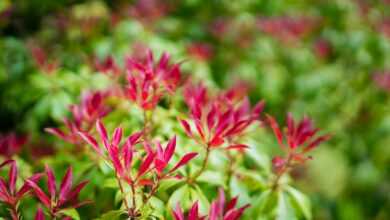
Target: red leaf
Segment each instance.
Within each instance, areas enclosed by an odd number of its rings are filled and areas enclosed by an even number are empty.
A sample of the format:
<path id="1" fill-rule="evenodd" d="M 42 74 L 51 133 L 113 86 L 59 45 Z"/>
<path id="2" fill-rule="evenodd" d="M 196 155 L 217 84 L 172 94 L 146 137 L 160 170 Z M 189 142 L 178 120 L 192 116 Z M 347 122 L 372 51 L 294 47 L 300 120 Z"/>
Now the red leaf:
<path id="1" fill-rule="evenodd" d="M 103 141 L 103 142 L 107 142 L 108 144 L 108 137 L 107 132 L 103 124 L 102 124 L 100 120 L 97 120 L 96 124 L 96 128 L 100 136 Z"/>
<path id="2" fill-rule="evenodd" d="M 193 153 L 189 153 L 183 156 L 181 159 L 169 172 L 173 172 L 182 166 L 183 166 L 189 162 L 191 160 L 198 155 L 198 153 L 192 152 Z"/>
<path id="3" fill-rule="evenodd" d="M 168 163 L 169 161 L 172 157 L 175 151 L 176 145 L 176 136 L 174 136 L 168 143 L 165 149 L 164 154 L 164 159 L 165 163 Z"/>
<path id="4" fill-rule="evenodd" d="M 103 153 L 98 144 L 95 138 L 94 138 L 88 134 L 84 132 L 78 132 L 78 133 L 88 144 L 92 146 L 95 151 L 100 155 L 103 155 Z"/>
<path id="5" fill-rule="evenodd" d="M 8 160 L 4 161 L 1 165 L 0 163 L 0 168 L 2 168 L 2 167 L 14 162 L 16 161 L 13 160 Z"/>
<path id="6" fill-rule="evenodd" d="M 309 144 L 303 151 L 305 153 L 311 150 L 316 147 L 323 142 L 329 140 L 331 137 L 331 135 L 323 135 L 325 136 L 321 136 L 316 139 Z"/>
<path id="7" fill-rule="evenodd" d="M 258 102 L 253 109 L 253 111 L 252 111 L 255 117 L 259 117 L 262 112 L 263 112 L 265 105 L 265 101 L 263 100 L 259 102 Z"/>
<path id="8" fill-rule="evenodd" d="M 186 219 L 191 220 L 198 220 L 198 212 L 199 206 L 197 200 L 192 206 L 188 214 L 188 218 Z"/>
<path id="9" fill-rule="evenodd" d="M 141 164 L 139 169 L 138 171 L 137 178 L 143 175 L 148 169 L 152 163 L 154 159 L 155 155 L 153 152 L 149 152 L 145 159 L 144 160 Z"/>
<path id="10" fill-rule="evenodd" d="M 61 182 L 59 196 L 59 202 L 61 203 L 67 200 L 69 192 L 70 192 L 72 184 L 73 178 L 72 167 L 69 167 Z"/>
<path id="11" fill-rule="evenodd" d="M 243 150 L 248 148 L 250 147 L 244 144 L 234 144 L 236 145 L 231 145 L 225 148 L 228 150 Z"/>
<path id="12" fill-rule="evenodd" d="M 234 208 L 236 205 L 238 201 L 238 197 L 237 196 L 233 198 L 228 202 L 228 204 L 226 206 L 225 210 L 228 211 Z"/>
<path id="13" fill-rule="evenodd" d="M 35 220 L 45 220 L 45 218 L 42 208 L 39 207 L 35 216 Z"/>
<path id="14" fill-rule="evenodd" d="M 187 136 L 192 137 L 192 133 L 191 128 L 189 124 L 186 120 L 180 119 L 180 122 L 184 129 L 187 135 Z"/>
<path id="15" fill-rule="evenodd" d="M 47 184 L 50 196 L 51 196 L 51 200 L 55 200 L 54 199 L 56 195 L 56 182 L 55 177 L 52 170 L 47 166 L 49 165 L 45 165 L 45 167 L 47 178 Z"/>
<path id="16" fill-rule="evenodd" d="M 167 163 L 159 159 L 155 159 L 154 162 L 156 169 L 158 173 L 162 173 L 162 172 L 166 166 L 167 164 Z"/>
<path id="17" fill-rule="evenodd" d="M 31 187 L 27 181 L 25 181 L 25 183 L 23 185 L 16 194 L 16 197 L 19 198 L 23 197 L 25 193 L 27 193 L 31 188 Z M 39 181 L 38 180 L 44 175 L 41 173 L 37 173 L 39 174 L 35 174 L 29 178 L 29 180 L 35 183 Z"/>
<path id="18" fill-rule="evenodd" d="M 131 145 L 135 145 L 143 134 L 143 132 L 141 131 L 139 132 L 137 132 L 131 135 L 128 139 L 129 140 Z"/>
<path id="19" fill-rule="evenodd" d="M 72 201 L 73 200 L 77 200 L 77 198 L 80 192 L 89 182 L 90 181 L 83 181 L 77 185 L 73 188 L 69 194 L 68 198 L 67 199 Z M 60 205 L 60 206 L 64 203 L 62 203 L 58 205 Z"/>
<path id="20" fill-rule="evenodd" d="M 58 137 L 62 139 L 65 139 L 66 137 L 65 133 L 61 130 L 57 128 L 45 128 L 44 130 L 48 133 L 49 133 Z"/>
<path id="21" fill-rule="evenodd" d="M 112 139 L 112 145 L 118 145 L 120 142 L 122 138 L 122 128 L 119 127 L 115 129 Z"/>
<path id="22" fill-rule="evenodd" d="M 217 137 L 219 136 L 215 136 L 209 143 L 210 148 L 211 147 L 215 147 L 219 146 L 224 143 L 224 142 L 223 138 Z"/>
<path id="23" fill-rule="evenodd" d="M 9 172 L 9 185 L 10 193 L 14 194 L 15 192 L 16 183 L 17 179 L 18 172 L 17 168 L 16 163 L 14 160 L 11 164 L 11 166 Z"/>
<path id="24" fill-rule="evenodd" d="M 152 186 L 153 185 L 153 181 L 149 179 L 141 179 L 138 181 L 138 185 L 143 186 L 147 186 L 145 185 Z"/>
<path id="25" fill-rule="evenodd" d="M 272 116 L 268 115 L 266 115 L 268 121 L 271 127 L 272 128 L 275 135 L 280 146 L 282 147 L 284 146 L 283 143 L 283 136 L 281 131 L 278 125 L 278 124 Z"/>
<path id="26" fill-rule="evenodd" d="M 175 206 L 177 207 L 173 210 L 172 211 L 173 216 L 175 220 L 185 220 L 184 217 L 183 211 L 179 204 L 179 203 Z"/>
<path id="27" fill-rule="evenodd" d="M 51 201 L 42 190 L 36 183 L 28 179 L 26 181 L 34 191 L 35 194 L 42 203 L 44 205 L 48 208 L 50 209 L 51 205 Z"/>

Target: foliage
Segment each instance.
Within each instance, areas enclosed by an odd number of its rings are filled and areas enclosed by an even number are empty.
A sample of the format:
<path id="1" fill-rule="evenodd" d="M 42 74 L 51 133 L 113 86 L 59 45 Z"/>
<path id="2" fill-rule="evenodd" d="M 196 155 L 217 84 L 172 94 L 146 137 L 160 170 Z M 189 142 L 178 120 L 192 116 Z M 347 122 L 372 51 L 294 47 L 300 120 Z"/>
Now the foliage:
<path id="1" fill-rule="evenodd" d="M 390 113 L 389 109 L 390 73 L 390 6 L 388 1 L 287 1 L 208 1 L 190 0 L 178 1 L 140 0 L 131 2 L 94 0 L 88 1 L 17 1 L 0 2 L 0 118 L 1 124 L 0 147 L 0 216 L 9 219 L 116 219 L 389 219 L 389 173 Z M 58 185 L 56 179 L 61 176 L 63 181 Z"/>

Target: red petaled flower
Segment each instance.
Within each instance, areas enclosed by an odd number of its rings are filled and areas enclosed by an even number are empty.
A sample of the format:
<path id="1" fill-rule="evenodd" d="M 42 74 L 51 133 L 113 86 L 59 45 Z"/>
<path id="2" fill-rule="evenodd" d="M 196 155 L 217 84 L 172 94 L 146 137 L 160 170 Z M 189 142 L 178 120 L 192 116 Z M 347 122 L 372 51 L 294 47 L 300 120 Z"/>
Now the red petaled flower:
<path id="1" fill-rule="evenodd" d="M 191 208 L 188 213 L 187 218 L 185 218 L 183 211 L 179 205 L 179 203 L 176 207 L 172 212 L 172 214 L 175 220 L 201 220 L 205 219 L 212 220 L 221 220 L 219 219 L 228 220 L 237 220 L 241 217 L 244 212 L 250 205 L 245 205 L 239 208 L 235 208 L 238 201 L 238 197 L 235 197 L 229 201 L 226 202 L 224 191 L 221 187 L 219 190 L 218 198 L 212 202 L 209 212 L 208 216 L 200 217 L 198 210 L 198 202 L 195 202 Z"/>
<path id="2" fill-rule="evenodd" d="M 221 95 L 213 98 L 209 97 L 207 90 L 204 86 L 200 85 L 190 86 L 185 89 L 184 95 L 186 103 L 190 110 L 191 119 L 197 133 L 196 137 L 190 124 L 187 120 L 179 120 L 184 128 L 187 135 L 202 144 L 212 148 L 222 146 L 227 140 L 234 142 L 234 139 L 242 134 L 248 126 L 258 119 L 264 107 L 264 102 L 262 101 L 257 104 L 252 110 L 249 101 L 246 97 L 239 100 L 232 99 L 233 96 L 224 96 L 230 93 L 224 93 Z M 226 148 L 231 149 L 245 148 L 247 146 L 240 144 L 235 144 Z"/>
<path id="3" fill-rule="evenodd" d="M 293 162 L 302 163 L 311 157 L 305 157 L 304 154 L 310 151 L 316 147 L 323 142 L 328 140 L 330 137 L 329 133 L 328 135 L 316 136 L 319 130 L 320 129 L 314 128 L 312 121 L 308 117 L 304 117 L 300 122 L 296 123 L 292 117 L 290 113 L 287 116 L 287 128 L 284 133 L 280 130 L 279 126 L 275 119 L 271 116 L 267 115 L 268 121 L 273 131 L 282 150 L 284 150 L 288 155 L 287 159 L 279 157 L 275 157 L 273 160 L 274 167 L 278 170 L 282 167 L 287 163 Z"/>
<path id="4" fill-rule="evenodd" d="M 130 100 L 138 104 L 142 109 L 149 110 L 155 108 L 159 101 L 166 92 L 172 95 L 175 91 L 179 84 L 181 75 L 180 64 L 169 65 L 169 61 L 170 55 L 167 53 L 163 53 L 156 65 L 152 53 L 149 49 L 146 60 L 142 62 L 132 58 L 128 57 L 126 61 L 127 75 L 128 85 L 126 93 Z"/>
<path id="5" fill-rule="evenodd" d="M 26 144 L 26 143 L 28 139 L 26 135 L 23 135 L 19 136 L 14 133 L 9 133 L 9 134 L 2 135 L 4 134 L 0 134 L 0 155 L 1 155 L 7 158 L 11 158 L 14 155 L 20 152 L 21 149 L 24 144 Z"/>
<path id="6" fill-rule="evenodd" d="M 105 93 L 98 91 L 94 92 L 86 92 L 82 97 L 81 103 L 78 105 L 70 105 L 70 111 L 72 112 L 73 120 L 70 120 L 67 118 L 64 119 L 64 123 L 68 131 L 66 132 L 58 128 L 46 128 L 45 130 L 50 133 L 70 143 L 78 144 L 80 140 L 78 133 L 80 131 L 89 131 L 93 126 L 96 120 L 105 116 L 110 112 L 110 108 L 104 104 L 104 99 L 108 96 Z"/>
<path id="7" fill-rule="evenodd" d="M 18 176 L 18 169 L 15 160 L 8 160 L 0 164 L 0 169 L 8 164 L 10 167 L 8 177 L 8 182 L 2 177 L 0 177 L 0 201 L 5 203 L 11 207 L 11 214 L 13 219 L 19 219 L 17 211 L 17 207 L 20 200 L 29 192 L 31 188 L 28 182 L 37 182 L 41 178 L 42 174 L 36 174 L 31 177 L 23 184 L 21 188 L 17 189 L 16 184 Z"/>
<path id="8" fill-rule="evenodd" d="M 47 187 L 49 193 L 48 195 L 39 187 L 35 181 L 26 180 L 30 187 L 33 189 L 34 193 L 39 200 L 49 211 L 51 215 L 57 217 L 61 216 L 60 212 L 65 209 L 72 208 L 77 208 L 90 202 L 86 201 L 79 202 L 78 197 L 80 192 L 86 185 L 89 181 L 84 181 L 72 188 L 73 176 L 72 169 L 70 166 L 67 170 L 61 182 L 59 189 L 58 189 L 53 171 L 46 165 Z"/>

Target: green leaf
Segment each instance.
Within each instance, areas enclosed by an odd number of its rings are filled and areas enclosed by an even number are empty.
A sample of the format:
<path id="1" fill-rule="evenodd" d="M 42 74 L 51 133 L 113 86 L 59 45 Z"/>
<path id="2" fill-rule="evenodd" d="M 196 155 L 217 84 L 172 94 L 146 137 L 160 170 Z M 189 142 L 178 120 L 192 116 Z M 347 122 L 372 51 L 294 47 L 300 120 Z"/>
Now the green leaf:
<path id="1" fill-rule="evenodd" d="M 312 219 L 311 206 L 310 200 L 309 200 L 307 196 L 292 187 L 288 186 L 285 187 L 286 190 L 290 195 L 294 204 L 298 209 L 299 213 L 300 211 L 306 219 Z"/>
<path id="2" fill-rule="evenodd" d="M 200 212 L 205 213 L 209 210 L 210 204 L 206 196 L 202 190 L 199 186 L 195 185 L 194 189 L 191 190 L 191 194 L 192 202 L 199 201 L 199 206 Z"/>
<path id="3" fill-rule="evenodd" d="M 276 208 L 278 199 L 277 194 L 270 189 L 261 193 L 261 194 L 256 200 L 251 207 L 253 216 L 265 216 L 263 215 L 271 216 L 271 215 L 274 211 Z"/>
<path id="4" fill-rule="evenodd" d="M 190 188 L 187 186 L 189 185 L 183 185 L 175 191 L 174 191 L 168 201 L 168 209 L 171 209 L 175 207 L 178 203 L 183 207 L 185 207 L 190 204 L 191 201 L 189 200 L 190 192 Z"/>
<path id="5" fill-rule="evenodd" d="M 107 180 L 106 178 L 103 184 L 103 187 L 108 188 L 118 189 L 118 183 L 116 178 L 108 178 Z"/>
<path id="6" fill-rule="evenodd" d="M 72 218 L 74 220 L 80 220 L 80 217 L 76 209 L 64 209 L 66 210 L 62 210 L 61 213 L 67 216 Z"/>
<path id="7" fill-rule="evenodd" d="M 112 210 L 110 211 L 105 213 L 98 218 L 100 220 L 119 220 L 121 215 L 126 213 L 125 212 L 124 210 Z"/>
<path id="8" fill-rule="evenodd" d="M 278 203 L 276 213 L 276 220 L 296 220 L 297 218 L 296 216 L 293 208 L 286 193 L 282 192 L 279 192 L 278 197 Z"/>
<path id="9" fill-rule="evenodd" d="M 176 178 L 172 178 L 170 179 L 166 179 L 162 180 L 158 189 L 160 191 L 165 191 L 169 189 L 177 184 L 178 184 L 183 181 L 182 180 L 174 179 Z"/>
<path id="10" fill-rule="evenodd" d="M 209 183 L 207 184 L 218 186 L 225 186 L 226 184 L 224 180 L 224 177 L 222 172 L 210 171 L 204 171 L 197 179 L 197 181 L 202 182 Z"/>

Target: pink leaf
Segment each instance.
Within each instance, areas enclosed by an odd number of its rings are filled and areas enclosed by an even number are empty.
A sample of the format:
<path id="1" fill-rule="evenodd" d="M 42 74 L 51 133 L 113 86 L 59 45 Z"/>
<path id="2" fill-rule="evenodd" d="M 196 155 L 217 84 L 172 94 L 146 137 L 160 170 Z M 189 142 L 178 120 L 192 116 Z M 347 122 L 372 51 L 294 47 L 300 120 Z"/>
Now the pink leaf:
<path id="1" fill-rule="evenodd" d="M 103 153 L 99 146 L 97 142 L 93 137 L 88 134 L 84 132 L 78 132 L 78 133 L 88 144 L 92 146 L 95 151 L 100 155 L 103 155 Z"/>
<path id="2" fill-rule="evenodd" d="M 97 120 L 96 124 L 96 128 L 100 136 L 103 141 L 104 142 L 108 142 L 108 137 L 107 132 L 104 126 L 101 122 L 100 120 Z"/>
<path id="3" fill-rule="evenodd" d="M 154 159 L 155 155 L 153 152 L 149 152 L 145 159 L 144 160 L 141 164 L 140 167 L 138 171 L 137 177 L 139 177 L 143 175 L 148 169 L 152 163 Z"/>
<path id="4" fill-rule="evenodd" d="M 35 216 L 35 220 L 45 220 L 45 218 L 42 208 L 39 207 Z"/>
<path id="5" fill-rule="evenodd" d="M 173 216 L 175 220 L 185 220 L 184 217 L 183 211 L 179 204 L 179 203 L 175 206 L 177 207 L 173 210 L 172 211 Z"/>
<path id="6" fill-rule="evenodd" d="M 185 130 L 186 134 L 190 137 L 192 137 L 192 133 L 191 128 L 188 122 L 185 120 L 180 119 L 180 122 L 183 127 Z"/>
<path id="7" fill-rule="evenodd" d="M 112 139 L 112 145 L 118 145 L 120 143 L 122 136 L 122 128 L 119 127 L 115 129 Z"/>
<path id="8" fill-rule="evenodd" d="M 67 200 L 67 198 L 71 188 L 73 179 L 72 167 L 69 167 L 61 182 L 59 196 L 59 202 L 61 203 Z"/>
<path id="9" fill-rule="evenodd" d="M 225 148 L 228 150 L 243 150 L 248 148 L 248 146 L 244 144 L 234 144 L 236 145 L 231 145 Z"/>
<path id="10" fill-rule="evenodd" d="M 198 210 L 199 206 L 197 200 L 192 206 L 188 214 L 188 218 L 186 219 L 191 220 L 198 220 Z"/>
<path id="11" fill-rule="evenodd" d="M 131 135 L 128 139 L 129 140 L 131 145 L 133 145 L 137 143 L 140 138 L 143 134 L 143 132 L 141 131 L 139 132 L 137 132 Z"/>
<path id="12" fill-rule="evenodd" d="M 51 201 L 42 190 L 36 183 L 28 179 L 26 181 L 34 191 L 35 194 L 42 203 L 42 204 L 48 208 L 52 207 L 51 206 Z"/>
<path id="13" fill-rule="evenodd" d="M 270 125 L 273 130 L 274 133 L 280 146 L 282 147 L 284 146 L 283 143 L 283 138 L 282 133 L 277 123 L 273 117 L 269 115 L 266 115 L 268 121 Z"/>
<path id="14" fill-rule="evenodd" d="M 17 168 L 16 163 L 14 160 L 11 164 L 11 166 L 9 172 L 9 185 L 10 193 L 14 194 L 15 192 L 16 183 L 17 179 L 18 172 Z"/>
<path id="15" fill-rule="evenodd" d="M 56 195 L 56 182 L 55 177 L 53 173 L 52 169 L 49 168 L 48 165 L 45 165 L 45 168 L 47 177 L 47 181 L 49 193 L 51 197 L 51 200 L 55 200 L 54 199 Z"/>
<path id="16" fill-rule="evenodd" d="M 165 150 L 164 155 L 164 159 L 165 163 L 168 163 L 169 161 L 172 157 L 175 151 L 176 145 L 176 136 L 174 136 L 168 143 Z"/>
<path id="17" fill-rule="evenodd" d="M 44 130 L 48 133 L 49 133 L 58 137 L 62 139 L 65 139 L 66 137 L 65 133 L 61 130 L 57 128 L 45 128 Z"/>
<path id="18" fill-rule="evenodd" d="M 16 195 L 17 198 L 20 198 L 24 196 L 31 188 L 30 184 L 26 181 L 25 182 L 19 190 Z M 35 174 L 29 178 L 29 180 L 35 183 L 39 182 L 38 181 L 43 175 L 42 173 L 38 173 L 36 174 Z"/>

